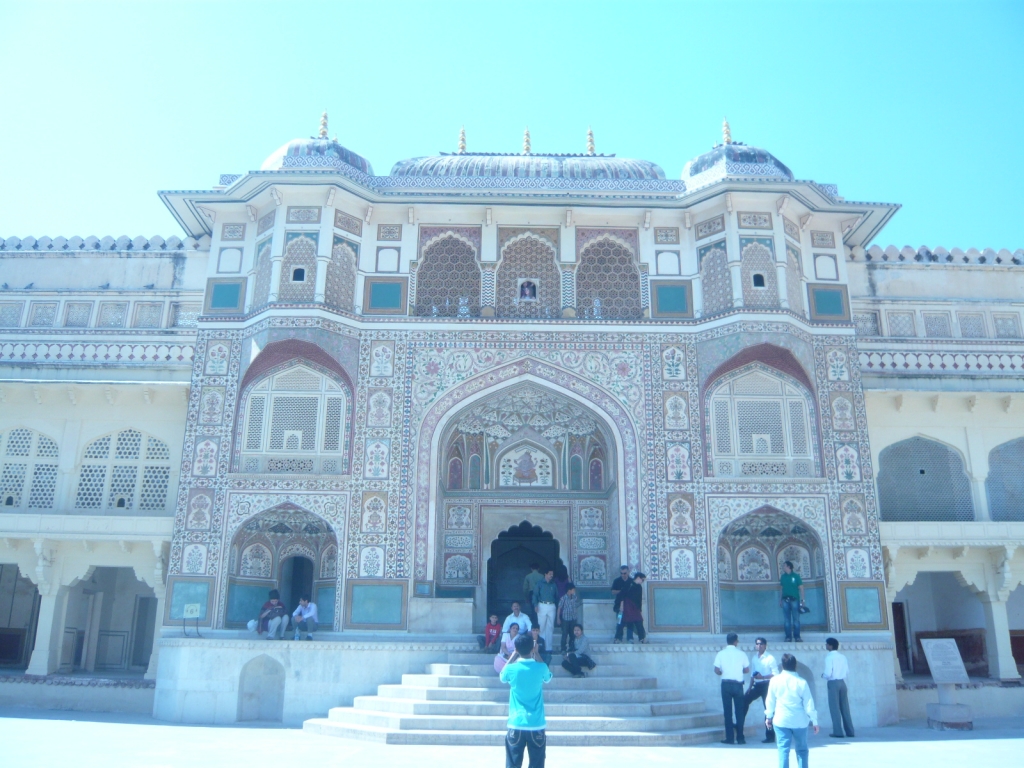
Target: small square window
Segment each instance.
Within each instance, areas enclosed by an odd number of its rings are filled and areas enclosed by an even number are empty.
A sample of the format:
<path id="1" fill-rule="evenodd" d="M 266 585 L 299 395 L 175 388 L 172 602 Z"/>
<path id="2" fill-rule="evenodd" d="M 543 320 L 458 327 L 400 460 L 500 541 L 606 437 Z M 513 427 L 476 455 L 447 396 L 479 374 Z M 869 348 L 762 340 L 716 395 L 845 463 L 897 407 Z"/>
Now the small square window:
<path id="1" fill-rule="evenodd" d="M 652 312 L 653 317 L 667 317 L 688 318 L 693 317 L 692 286 L 691 281 L 660 281 L 651 281 L 653 303 Z"/>
<path id="2" fill-rule="evenodd" d="M 305 268 L 294 268 L 292 274 L 292 282 L 305 282 Z"/>
<path id="3" fill-rule="evenodd" d="M 753 287 L 758 288 L 765 288 L 765 278 L 764 274 L 758 273 L 752 274 L 752 279 Z"/>
<path id="4" fill-rule="evenodd" d="M 826 286 L 810 284 L 808 288 L 810 299 L 812 320 L 829 321 L 849 321 L 849 304 L 845 287 L 837 286 Z"/>
<path id="5" fill-rule="evenodd" d="M 366 278 L 364 286 L 363 312 L 367 314 L 405 314 L 407 299 L 407 280 L 403 278 Z"/>
<path id="6" fill-rule="evenodd" d="M 242 312 L 244 305 L 245 279 L 210 279 L 208 288 L 205 311 L 217 313 L 232 312 Z"/>

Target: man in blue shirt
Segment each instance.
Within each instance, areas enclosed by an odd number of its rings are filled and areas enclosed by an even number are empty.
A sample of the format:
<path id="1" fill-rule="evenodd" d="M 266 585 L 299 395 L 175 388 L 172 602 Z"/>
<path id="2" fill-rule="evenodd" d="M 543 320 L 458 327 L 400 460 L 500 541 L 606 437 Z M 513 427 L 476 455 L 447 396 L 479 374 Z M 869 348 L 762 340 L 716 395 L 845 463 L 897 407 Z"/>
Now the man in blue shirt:
<path id="1" fill-rule="evenodd" d="M 543 699 L 543 685 L 553 679 L 549 666 L 530 658 L 535 643 L 530 633 L 515 637 L 515 651 L 500 674 L 500 681 L 510 684 L 508 731 L 506 735 L 506 768 L 522 768 L 524 753 L 529 752 L 529 768 L 544 768 L 546 753 L 546 722 Z"/>

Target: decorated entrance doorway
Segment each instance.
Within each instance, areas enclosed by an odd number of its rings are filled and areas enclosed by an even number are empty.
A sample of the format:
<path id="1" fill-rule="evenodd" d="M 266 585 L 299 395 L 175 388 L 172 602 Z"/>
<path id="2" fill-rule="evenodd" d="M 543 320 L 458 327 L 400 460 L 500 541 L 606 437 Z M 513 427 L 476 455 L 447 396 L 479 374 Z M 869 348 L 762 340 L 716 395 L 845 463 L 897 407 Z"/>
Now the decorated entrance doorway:
<path id="1" fill-rule="evenodd" d="M 531 564 L 538 564 L 542 573 L 551 568 L 564 575 L 565 567 L 560 557 L 561 551 L 559 542 L 551 533 L 525 520 L 499 533 L 490 545 L 490 556 L 488 560 L 486 601 L 488 615 L 496 614 L 503 619 L 511 610 L 511 604 L 515 601 L 523 602 L 525 596 L 523 588 L 524 579 L 531 571 Z"/>

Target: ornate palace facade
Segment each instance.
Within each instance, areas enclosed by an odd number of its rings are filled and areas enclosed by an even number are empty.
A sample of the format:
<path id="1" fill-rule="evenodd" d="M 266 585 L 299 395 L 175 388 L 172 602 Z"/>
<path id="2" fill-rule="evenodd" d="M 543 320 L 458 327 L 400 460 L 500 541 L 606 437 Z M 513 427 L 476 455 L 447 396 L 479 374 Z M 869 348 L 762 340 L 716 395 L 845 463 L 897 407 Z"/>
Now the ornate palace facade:
<path id="1" fill-rule="evenodd" d="M 326 117 L 319 137 L 288 142 L 256 171 L 223 177 L 213 190 L 160 193 L 188 238 L 25 238 L 0 241 L 0 453 L 0 601 L 10 602 L 5 661 L 39 675 L 81 669 L 156 671 L 161 629 L 170 637 L 190 614 L 215 637 L 235 637 L 275 586 L 290 600 L 310 590 L 325 624 L 345 638 L 396 633 L 466 635 L 506 604 L 527 556 L 562 565 L 592 605 L 600 605 L 621 562 L 646 572 L 650 630 L 671 638 L 780 629 L 776 587 L 782 561 L 792 560 L 807 584 L 809 630 L 843 634 L 898 658 L 888 676 L 914 668 L 916 632 L 981 631 L 987 674 L 1015 680 L 1010 635 L 1024 627 L 1020 558 L 1024 421 L 1020 414 L 1022 253 L 867 248 L 900 206 L 846 201 L 834 185 L 800 180 L 769 152 L 730 140 L 685 164 L 681 180 L 669 180 L 657 164 L 596 154 L 533 154 L 527 134 L 520 154 L 458 152 L 398 162 L 386 177 L 326 134 Z M 973 605 L 939 619 L 946 574 Z"/>

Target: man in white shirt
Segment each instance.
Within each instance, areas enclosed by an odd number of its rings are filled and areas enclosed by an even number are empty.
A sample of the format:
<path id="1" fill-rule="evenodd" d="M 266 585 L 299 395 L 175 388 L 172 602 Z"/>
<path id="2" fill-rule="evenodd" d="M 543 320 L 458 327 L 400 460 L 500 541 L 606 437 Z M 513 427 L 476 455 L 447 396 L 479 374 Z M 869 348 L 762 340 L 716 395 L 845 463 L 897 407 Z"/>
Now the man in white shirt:
<path id="1" fill-rule="evenodd" d="M 825 664 L 822 676 L 827 682 L 829 711 L 832 721 L 832 738 L 854 737 L 854 729 L 850 712 L 846 682 L 849 671 L 849 667 L 846 657 L 838 651 L 839 643 L 837 639 L 831 637 L 826 639 L 826 646 L 829 651 L 825 658 Z"/>
<path id="2" fill-rule="evenodd" d="M 797 666 L 797 659 L 792 654 L 784 654 L 781 661 L 782 671 L 770 681 L 765 707 L 766 726 L 776 732 L 780 766 L 788 766 L 790 749 L 796 750 L 798 768 L 808 768 L 807 728 L 812 725 L 814 733 L 818 733 L 817 715 L 807 682 L 795 674 Z"/>
<path id="3" fill-rule="evenodd" d="M 743 687 L 744 677 L 750 670 L 748 657 L 738 649 L 738 634 L 729 632 L 726 639 L 727 646 L 717 654 L 714 661 L 714 673 L 721 677 L 721 688 L 726 738 L 721 742 L 727 744 L 745 744 L 743 721 L 745 716 Z M 735 712 L 735 723 L 732 717 Z"/>
<path id="4" fill-rule="evenodd" d="M 316 604 L 311 602 L 311 598 L 309 594 L 304 594 L 300 599 L 299 605 L 293 613 L 292 620 L 295 629 L 294 640 L 300 640 L 300 632 L 306 632 L 306 640 L 313 641 L 313 633 L 317 631 L 318 625 L 318 612 Z"/>
<path id="5" fill-rule="evenodd" d="M 532 628 L 532 623 L 529 617 L 521 611 L 521 606 L 519 602 L 512 602 L 512 613 L 505 619 L 502 629 L 502 643 L 508 639 L 509 628 L 513 623 L 518 624 L 520 635 L 529 633 Z"/>
<path id="6" fill-rule="evenodd" d="M 767 641 L 763 636 L 755 639 L 755 646 L 757 654 L 751 661 L 751 675 L 750 686 L 744 697 L 744 724 L 746 715 L 752 702 L 758 698 L 765 702 L 770 680 L 780 672 L 776 659 L 767 650 Z M 775 741 L 774 731 L 766 728 L 763 743 L 771 743 Z"/>

